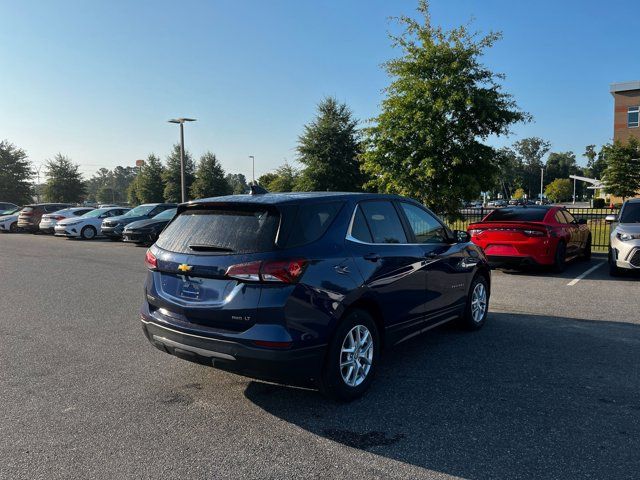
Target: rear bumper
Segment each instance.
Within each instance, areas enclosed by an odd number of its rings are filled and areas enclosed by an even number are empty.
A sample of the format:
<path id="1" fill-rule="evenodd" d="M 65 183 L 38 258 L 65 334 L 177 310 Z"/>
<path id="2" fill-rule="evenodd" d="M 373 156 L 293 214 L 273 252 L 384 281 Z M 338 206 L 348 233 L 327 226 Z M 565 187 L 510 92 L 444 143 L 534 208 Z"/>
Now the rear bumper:
<path id="1" fill-rule="evenodd" d="M 536 260 L 536 258 L 529 256 L 504 256 L 488 255 L 487 257 L 490 266 L 494 268 L 497 267 L 501 267 L 505 266 L 510 267 L 523 267 L 532 266 L 549 265 L 549 263 L 541 263 Z"/>
<path id="2" fill-rule="evenodd" d="M 34 224 L 30 222 L 24 222 L 18 221 L 18 228 L 19 228 L 25 231 L 32 232 L 37 231 L 39 230 L 39 226 L 38 224 Z"/>
<path id="3" fill-rule="evenodd" d="M 483 249 L 492 266 L 503 265 L 505 264 L 518 266 L 535 265 L 552 265 L 555 259 L 556 243 L 550 239 L 546 238 L 531 238 L 524 241 L 515 241 L 507 242 L 499 240 L 495 241 L 489 239 L 482 241 L 474 240 L 474 243 Z"/>
<path id="4" fill-rule="evenodd" d="M 315 385 L 320 374 L 326 347 L 325 345 L 301 348 L 275 349 L 249 346 L 246 342 L 228 338 L 215 338 L 183 331 L 168 325 L 161 325 L 142 309 L 141 315 L 142 329 L 149 342 L 161 351 L 189 361 L 258 379 L 307 386 Z"/>

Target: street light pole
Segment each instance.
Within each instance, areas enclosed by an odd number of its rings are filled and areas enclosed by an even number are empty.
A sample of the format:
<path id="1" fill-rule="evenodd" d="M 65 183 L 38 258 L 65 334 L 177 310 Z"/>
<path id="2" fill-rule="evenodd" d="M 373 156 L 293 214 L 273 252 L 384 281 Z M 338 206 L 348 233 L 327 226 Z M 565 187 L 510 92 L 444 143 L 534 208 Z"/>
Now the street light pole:
<path id="1" fill-rule="evenodd" d="M 543 187 L 544 171 L 544 167 L 545 166 L 541 167 L 541 174 L 540 193 L 540 203 L 542 206 L 543 202 Z"/>
<path id="2" fill-rule="evenodd" d="M 196 121 L 196 119 L 186 118 L 179 118 L 175 119 L 172 119 L 167 122 L 171 123 L 175 123 L 180 125 L 180 155 L 181 177 L 181 201 L 183 204 L 186 200 L 185 168 L 184 159 L 185 155 L 184 142 L 184 123 L 189 122 Z"/>
<path id="3" fill-rule="evenodd" d="M 255 157 L 252 155 L 250 155 L 249 158 L 252 159 L 252 183 L 255 184 Z"/>

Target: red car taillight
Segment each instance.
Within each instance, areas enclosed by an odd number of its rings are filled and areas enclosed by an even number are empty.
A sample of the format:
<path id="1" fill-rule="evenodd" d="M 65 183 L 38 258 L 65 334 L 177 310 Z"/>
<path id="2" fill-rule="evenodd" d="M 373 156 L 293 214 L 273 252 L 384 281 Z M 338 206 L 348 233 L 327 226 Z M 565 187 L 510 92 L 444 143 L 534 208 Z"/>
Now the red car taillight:
<path id="1" fill-rule="evenodd" d="M 57 221 L 65 219 L 65 217 L 60 215 L 55 215 L 57 216 L 50 216 L 49 218 Z"/>
<path id="2" fill-rule="evenodd" d="M 240 264 L 229 266 L 226 272 L 226 276 L 240 280 L 253 281 L 278 282 L 292 284 L 297 282 L 301 277 L 307 265 L 307 261 L 303 259 L 292 259 L 294 260 L 274 261 L 259 261 Z"/>
<path id="3" fill-rule="evenodd" d="M 145 265 L 151 270 L 156 270 L 157 268 L 157 259 L 150 250 L 147 250 L 145 258 Z"/>

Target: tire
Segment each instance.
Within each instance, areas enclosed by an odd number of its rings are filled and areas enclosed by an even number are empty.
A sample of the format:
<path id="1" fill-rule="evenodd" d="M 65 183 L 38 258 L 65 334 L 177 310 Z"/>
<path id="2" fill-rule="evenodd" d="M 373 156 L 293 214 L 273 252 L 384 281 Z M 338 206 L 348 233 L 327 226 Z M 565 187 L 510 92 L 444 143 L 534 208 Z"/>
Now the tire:
<path id="1" fill-rule="evenodd" d="M 566 266 L 566 244 L 564 241 L 560 241 L 557 246 L 555 256 L 554 258 L 553 271 L 557 273 L 560 273 L 564 271 Z"/>
<path id="2" fill-rule="evenodd" d="M 464 313 L 460 320 L 461 326 L 468 330 L 479 330 L 485 323 L 487 319 L 490 293 L 488 281 L 484 275 L 477 274 L 473 280 L 470 286 Z"/>
<path id="3" fill-rule="evenodd" d="M 360 397 L 365 393 L 372 383 L 380 356 L 380 349 L 381 345 L 378 329 L 372 317 L 365 310 L 355 309 L 346 314 L 337 327 L 332 339 L 329 345 L 319 383 L 320 391 L 326 396 L 335 400 L 348 402 Z M 355 341 L 359 346 L 354 354 L 361 353 L 356 360 L 351 359 L 352 353 L 342 351 L 343 347 L 349 348 Z M 361 343 L 357 342 L 359 334 Z M 369 341 L 366 341 L 368 331 Z M 349 364 L 341 367 L 342 363 Z M 360 346 L 365 348 L 360 350 Z"/>
<path id="4" fill-rule="evenodd" d="M 589 236 L 582 254 L 581 259 L 585 261 L 590 261 L 592 256 L 592 238 L 590 234 Z"/>
<path id="5" fill-rule="evenodd" d="M 14 233 L 18 232 L 19 228 L 18 230 L 17 222 L 13 222 L 10 226 L 9 228 L 9 232 Z"/>
<path id="6" fill-rule="evenodd" d="M 83 240 L 90 240 L 94 239 L 97 235 L 97 232 L 94 226 L 89 225 L 82 228 L 80 235 Z"/>
<path id="7" fill-rule="evenodd" d="M 610 248 L 609 250 L 608 261 L 609 271 L 609 275 L 613 277 L 619 277 L 622 273 L 621 269 L 617 266 L 613 258 L 613 253 Z"/>

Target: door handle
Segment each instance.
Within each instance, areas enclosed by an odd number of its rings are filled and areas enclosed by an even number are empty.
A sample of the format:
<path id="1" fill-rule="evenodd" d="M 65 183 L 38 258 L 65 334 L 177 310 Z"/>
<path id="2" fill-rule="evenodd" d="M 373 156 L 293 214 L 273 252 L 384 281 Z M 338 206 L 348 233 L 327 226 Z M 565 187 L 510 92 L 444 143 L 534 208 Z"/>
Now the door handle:
<path id="1" fill-rule="evenodd" d="M 363 258 L 366 260 L 373 262 L 376 262 L 380 260 L 380 255 L 376 253 L 368 253 L 370 254 L 365 254 Z"/>

